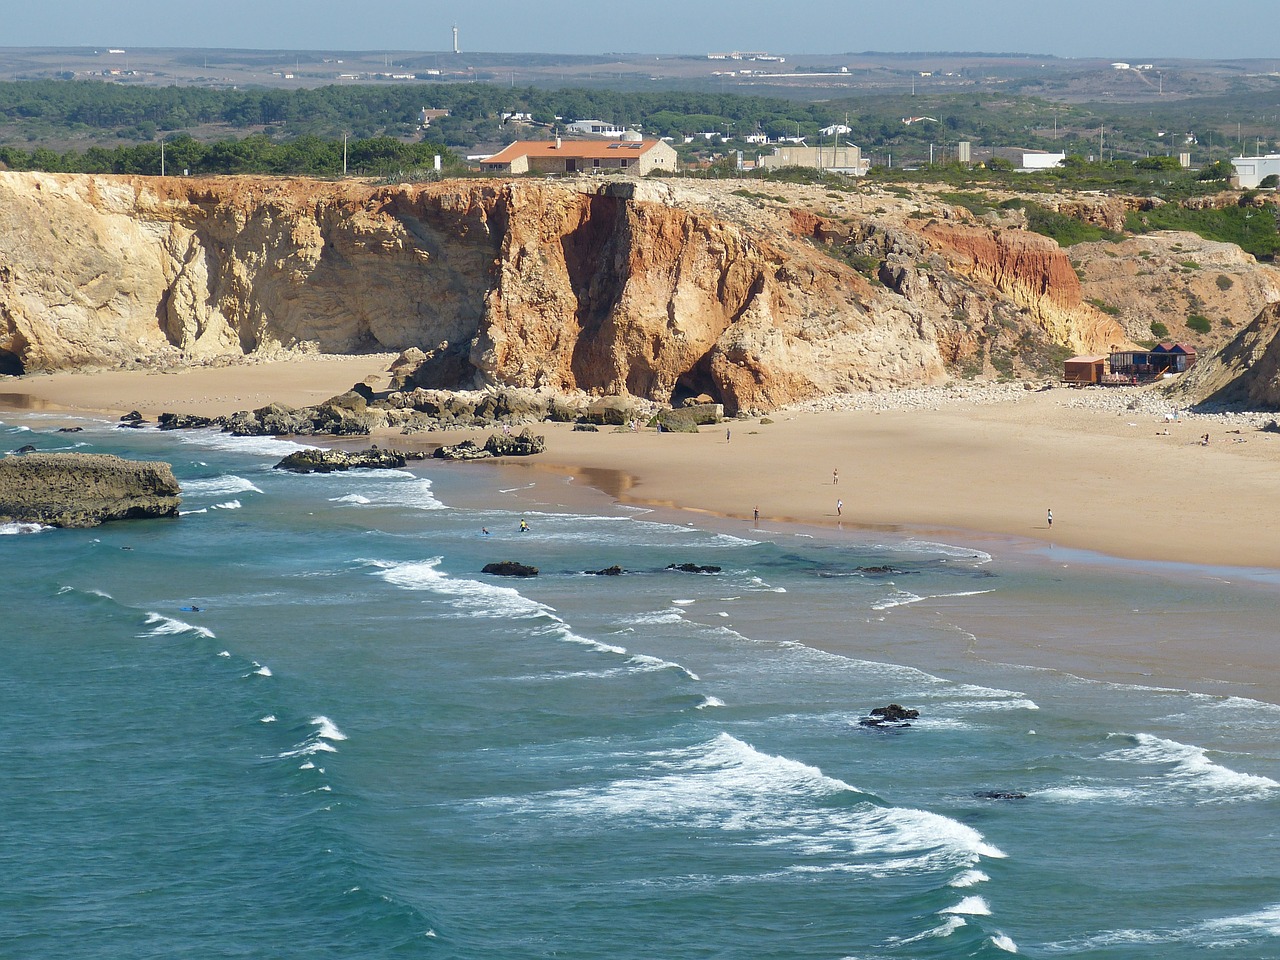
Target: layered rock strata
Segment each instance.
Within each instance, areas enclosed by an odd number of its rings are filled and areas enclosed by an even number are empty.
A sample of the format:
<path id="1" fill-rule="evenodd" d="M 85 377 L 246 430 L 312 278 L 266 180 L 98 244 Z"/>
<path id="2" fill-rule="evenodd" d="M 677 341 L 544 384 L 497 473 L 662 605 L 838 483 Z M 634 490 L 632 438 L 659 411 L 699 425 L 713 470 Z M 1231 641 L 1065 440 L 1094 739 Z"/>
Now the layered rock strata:
<path id="1" fill-rule="evenodd" d="M 32 453 L 0 459 L 0 522 L 29 522 L 61 527 L 90 527 L 111 520 L 177 516 L 180 501 L 180 489 L 169 464 L 155 461 L 129 461 L 111 455 L 66 453 Z"/>
<path id="2" fill-rule="evenodd" d="M 1041 340 L 1083 350 L 1118 338 L 1079 301 L 1079 289 L 1049 252 L 1009 238 L 906 229 L 863 217 L 852 228 L 829 224 L 807 234 L 747 205 L 726 219 L 730 204 L 680 184 L 476 180 L 393 186 L 261 178 L 156 178 L 0 173 L 0 372 L 213 362 L 289 349 L 341 353 L 421 349 L 424 361 L 399 375 L 403 386 L 460 389 L 502 385 L 670 402 L 703 394 L 733 414 L 839 392 L 939 382 L 958 364 L 984 350 L 983 327 L 1028 329 Z M 844 229 L 878 265 L 878 276 L 868 277 L 823 251 Z"/>

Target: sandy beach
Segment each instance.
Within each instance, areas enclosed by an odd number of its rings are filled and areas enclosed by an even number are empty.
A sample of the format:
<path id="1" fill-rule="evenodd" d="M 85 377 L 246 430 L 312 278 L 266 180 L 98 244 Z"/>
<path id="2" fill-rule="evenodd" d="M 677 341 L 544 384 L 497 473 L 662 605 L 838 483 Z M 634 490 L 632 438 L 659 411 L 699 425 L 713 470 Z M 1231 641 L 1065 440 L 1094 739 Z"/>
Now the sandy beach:
<path id="1" fill-rule="evenodd" d="M 1146 398 L 1133 411 L 1126 396 L 1102 390 L 992 388 L 919 391 L 864 397 L 845 410 L 787 410 L 682 434 L 602 428 L 599 432 L 574 432 L 569 425 L 546 423 L 534 428 L 547 436 L 548 450 L 539 457 L 502 463 L 512 473 L 555 471 L 602 490 L 622 502 L 672 507 L 740 520 L 799 523 L 851 534 L 869 527 L 1048 543 L 1126 558 L 1280 569 L 1280 527 L 1273 508 L 1280 500 L 1280 434 L 1258 432 L 1254 419 L 1169 415 L 1166 403 Z M 385 372 L 389 356 L 315 357 L 168 373 L 134 371 L 7 378 L 0 382 L 0 405 L 117 414 L 136 409 L 150 418 L 163 411 L 223 414 L 276 401 L 294 406 L 317 402 Z M 374 438 L 388 447 L 455 442 L 459 435 L 396 436 Z"/>

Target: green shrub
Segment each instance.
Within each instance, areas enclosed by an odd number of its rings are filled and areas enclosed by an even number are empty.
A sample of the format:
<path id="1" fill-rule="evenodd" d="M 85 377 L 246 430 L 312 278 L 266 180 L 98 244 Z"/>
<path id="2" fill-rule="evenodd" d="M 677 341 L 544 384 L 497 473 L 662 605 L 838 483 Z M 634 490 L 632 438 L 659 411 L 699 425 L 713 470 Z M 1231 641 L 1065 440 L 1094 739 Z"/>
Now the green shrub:
<path id="1" fill-rule="evenodd" d="M 1260 259 L 1272 259 L 1280 250 L 1280 239 L 1274 211 L 1268 208 L 1260 209 L 1249 206 L 1235 206 L 1218 209 L 1191 210 L 1172 203 L 1147 211 L 1129 213 L 1126 218 L 1126 229 L 1137 234 L 1160 230 L 1183 230 L 1193 232 L 1208 240 L 1233 243 Z"/>
<path id="2" fill-rule="evenodd" d="M 1153 335 L 1158 339 L 1163 339 L 1168 337 L 1169 331 L 1167 326 L 1163 323 L 1159 321 L 1152 321 L 1150 325 L 1150 329 Z"/>
<path id="3" fill-rule="evenodd" d="M 1196 262 L 1191 260 L 1181 261 L 1181 266 L 1188 271 L 1200 270 L 1200 265 Z"/>
<path id="4" fill-rule="evenodd" d="M 1111 316 L 1119 316 L 1121 312 L 1120 309 L 1097 298 L 1090 298 L 1086 301 L 1103 312 Z"/>
<path id="5" fill-rule="evenodd" d="M 1232 278 L 1224 274 L 1219 274 L 1214 282 L 1221 291 L 1225 291 L 1229 289 L 1233 286 L 1234 282 Z"/>
<path id="6" fill-rule="evenodd" d="M 1058 244 L 1065 247 L 1079 243 L 1106 240 L 1115 241 L 1121 239 L 1120 235 L 1061 214 L 1033 201 L 1024 200 L 1019 198 L 1005 201 L 999 205 L 1003 209 L 1022 209 L 1027 218 L 1028 229 L 1054 239 Z"/>
<path id="7" fill-rule="evenodd" d="M 1188 317 L 1186 324 L 1188 328 L 1202 334 L 1206 334 L 1210 332 L 1211 328 L 1211 321 L 1206 317 L 1199 314 L 1193 314 Z"/>
<path id="8" fill-rule="evenodd" d="M 942 192 L 938 194 L 940 199 L 949 204 L 966 209 L 973 214 L 980 217 L 992 211 L 991 202 L 989 198 L 981 194 L 969 192 Z"/>
<path id="9" fill-rule="evenodd" d="M 1274 174 L 1270 174 L 1263 178 L 1259 183 L 1259 187 L 1265 189 L 1274 189 L 1280 186 L 1280 176 Z"/>

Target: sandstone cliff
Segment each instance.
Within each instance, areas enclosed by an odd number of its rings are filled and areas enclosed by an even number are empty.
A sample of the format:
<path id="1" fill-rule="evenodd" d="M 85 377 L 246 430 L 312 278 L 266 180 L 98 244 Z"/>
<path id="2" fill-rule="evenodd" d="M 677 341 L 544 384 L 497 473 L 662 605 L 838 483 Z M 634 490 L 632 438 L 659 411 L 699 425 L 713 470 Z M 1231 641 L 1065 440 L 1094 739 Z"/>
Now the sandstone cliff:
<path id="1" fill-rule="evenodd" d="M 1204 404 L 1211 407 L 1240 408 L 1255 410 L 1280 410 L 1280 304 L 1273 303 L 1264 308 L 1260 314 L 1219 351 L 1210 357 L 1200 360 L 1191 370 L 1177 379 L 1170 388 L 1170 394 L 1184 402 Z"/>
<path id="2" fill-rule="evenodd" d="M 638 396 L 661 401 L 705 393 L 735 412 L 850 390 L 939 382 L 959 369 L 1011 372 L 1045 345 L 1067 350 L 1096 349 L 1118 339 L 1116 325 L 1080 301 L 1079 285 L 1060 249 L 1038 238 L 974 227 L 928 227 L 850 211 L 841 219 L 806 212 L 804 205 L 746 201 L 696 184 L 471 180 L 396 186 L 259 178 L 169 179 L 2 173 L 0 177 L 0 373 L 132 364 L 172 365 L 298 349 L 337 353 L 423 348 L 433 356 L 418 380 L 423 386 L 472 387 L 494 384 Z M 862 273 L 841 260 L 843 245 L 877 266 Z"/>

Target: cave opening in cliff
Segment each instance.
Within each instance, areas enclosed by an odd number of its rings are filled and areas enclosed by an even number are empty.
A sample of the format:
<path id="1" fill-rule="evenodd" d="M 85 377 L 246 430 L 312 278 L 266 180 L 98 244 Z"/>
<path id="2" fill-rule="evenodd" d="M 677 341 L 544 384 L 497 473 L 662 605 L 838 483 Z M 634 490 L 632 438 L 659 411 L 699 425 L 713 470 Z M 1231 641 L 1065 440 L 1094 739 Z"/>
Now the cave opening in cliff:
<path id="1" fill-rule="evenodd" d="M 724 402 L 716 383 L 710 373 L 709 364 L 704 361 L 693 369 L 680 376 L 672 393 L 670 402 L 673 407 L 678 407 L 687 401 L 700 396 L 709 396 L 715 404 Z"/>
<path id="2" fill-rule="evenodd" d="M 25 374 L 25 366 L 22 360 L 18 355 L 6 350 L 0 349 L 0 375 L 17 376 L 21 376 Z"/>

